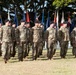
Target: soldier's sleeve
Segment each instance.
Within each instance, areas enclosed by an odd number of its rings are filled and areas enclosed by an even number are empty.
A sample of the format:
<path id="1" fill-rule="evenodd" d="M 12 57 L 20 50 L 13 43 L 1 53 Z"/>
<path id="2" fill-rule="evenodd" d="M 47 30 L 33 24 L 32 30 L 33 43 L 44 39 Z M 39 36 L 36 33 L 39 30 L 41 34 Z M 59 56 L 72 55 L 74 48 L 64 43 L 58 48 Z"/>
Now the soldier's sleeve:
<path id="1" fill-rule="evenodd" d="M 15 31 L 15 38 L 18 43 L 20 40 L 19 35 L 20 35 L 19 31 L 19 27 L 17 27 Z"/>

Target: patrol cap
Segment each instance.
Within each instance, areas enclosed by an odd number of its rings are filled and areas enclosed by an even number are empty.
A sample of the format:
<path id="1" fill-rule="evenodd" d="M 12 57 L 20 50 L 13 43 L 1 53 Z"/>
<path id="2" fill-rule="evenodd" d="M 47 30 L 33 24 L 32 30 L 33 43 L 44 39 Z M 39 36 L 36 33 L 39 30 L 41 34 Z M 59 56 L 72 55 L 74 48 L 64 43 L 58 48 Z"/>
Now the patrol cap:
<path id="1" fill-rule="evenodd" d="M 38 20 L 36 20 L 35 23 L 40 23 L 40 21 Z"/>
<path id="2" fill-rule="evenodd" d="M 5 23 L 7 22 L 11 22 L 11 21 L 7 19 L 6 18 Z"/>
<path id="3" fill-rule="evenodd" d="M 52 20 L 50 23 L 50 25 L 54 23 Z"/>
<path id="4" fill-rule="evenodd" d="M 64 21 L 63 24 L 68 24 L 68 22 L 66 21 Z"/>
<path id="5" fill-rule="evenodd" d="M 21 19 L 20 22 L 25 22 L 25 20 Z"/>

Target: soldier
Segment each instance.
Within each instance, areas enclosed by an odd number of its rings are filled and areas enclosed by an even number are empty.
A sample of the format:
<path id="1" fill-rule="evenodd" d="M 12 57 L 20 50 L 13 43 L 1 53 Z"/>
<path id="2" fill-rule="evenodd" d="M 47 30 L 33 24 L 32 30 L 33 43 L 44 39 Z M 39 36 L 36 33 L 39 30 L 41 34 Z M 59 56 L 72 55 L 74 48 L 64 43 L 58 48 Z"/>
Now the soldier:
<path id="1" fill-rule="evenodd" d="M 1 36 L 0 39 L 0 57 L 2 55 L 1 46 Z M 0 31 L 1 33 L 1 28 L 2 24 L 0 22 Z M 1 35 L 1 34 L 0 33 L 0 35 Z"/>
<path id="2" fill-rule="evenodd" d="M 72 50 L 73 56 L 74 54 L 76 59 L 76 24 L 73 30 L 72 30 L 70 38 L 72 47 L 74 48 Z"/>
<path id="3" fill-rule="evenodd" d="M 38 56 L 40 43 L 42 40 L 41 36 L 42 36 L 41 30 L 42 30 L 39 26 L 40 21 L 39 23 L 39 21 L 35 21 L 35 26 L 32 28 L 33 32 L 33 51 L 32 56 L 33 54 L 33 60 L 36 60 Z"/>
<path id="4" fill-rule="evenodd" d="M 48 52 L 47 50 L 47 55 L 48 59 L 51 59 L 53 56 L 54 52 L 54 48 L 56 41 L 56 37 L 57 39 L 56 34 L 56 29 L 54 27 L 54 22 L 51 22 L 50 25 L 49 29 L 48 27 L 45 34 L 45 36 L 46 34 L 45 39 L 47 43 L 47 48 Z"/>
<path id="5" fill-rule="evenodd" d="M 10 59 L 10 51 L 12 46 L 12 42 L 14 39 L 14 35 L 11 25 L 10 27 L 10 22 L 11 21 L 7 20 L 5 21 L 5 25 L 1 27 L 1 31 L 0 34 L 2 41 L 2 49 L 1 47 L 2 52 L 2 56 L 5 62 L 6 64 L 7 62 L 7 60 Z"/>
<path id="6" fill-rule="evenodd" d="M 41 37 L 42 41 L 40 43 L 39 48 L 39 52 L 38 56 L 42 55 L 43 49 L 44 43 L 45 45 L 44 36 L 44 28 L 43 24 L 39 23 L 41 24 L 38 25 L 41 30 L 40 31 L 41 34 L 42 32 Z"/>
<path id="7" fill-rule="evenodd" d="M 13 41 L 13 46 L 12 47 L 11 55 L 12 57 L 15 57 L 15 54 L 16 54 L 15 46 L 16 47 L 16 39 L 14 39 L 14 41 Z M 13 28 L 14 34 L 15 34 L 16 31 L 16 24 L 15 23 L 12 24 L 12 28 Z M 16 35 L 15 35 L 16 36 Z"/>
<path id="8" fill-rule="evenodd" d="M 28 34 L 27 46 L 27 52 L 29 55 L 30 47 L 32 44 L 32 28 L 30 26 L 30 22 L 26 22 L 25 26 L 27 27 L 29 35 Z"/>
<path id="9" fill-rule="evenodd" d="M 18 57 L 19 61 L 23 61 L 23 57 L 24 59 L 27 55 L 27 37 L 29 34 L 26 27 L 25 26 L 25 21 L 23 20 L 21 20 L 21 25 L 17 27 L 16 32 L 16 39 L 18 46 Z"/>
<path id="10" fill-rule="evenodd" d="M 67 23 L 65 21 L 58 31 L 58 38 L 60 45 L 60 50 L 61 48 L 60 53 L 61 58 L 65 58 L 67 51 L 68 47 L 69 35 L 69 31 L 67 27 Z"/>

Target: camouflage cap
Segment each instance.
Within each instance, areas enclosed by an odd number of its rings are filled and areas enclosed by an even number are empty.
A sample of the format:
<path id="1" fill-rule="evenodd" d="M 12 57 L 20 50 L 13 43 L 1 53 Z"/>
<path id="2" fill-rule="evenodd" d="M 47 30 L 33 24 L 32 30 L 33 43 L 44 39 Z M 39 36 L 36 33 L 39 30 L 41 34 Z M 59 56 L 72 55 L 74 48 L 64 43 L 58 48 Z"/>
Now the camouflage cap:
<path id="1" fill-rule="evenodd" d="M 55 23 L 52 21 L 51 20 L 50 25 Z"/>
<path id="2" fill-rule="evenodd" d="M 21 19 L 20 22 L 25 22 L 25 20 Z"/>
<path id="3" fill-rule="evenodd" d="M 40 23 L 40 21 L 38 20 L 36 20 L 35 23 Z"/>
<path id="4" fill-rule="evenodd" d="M 6 18 L 5 23 L 7 22 L 11 22 L 11 21 L 7 19 Z"/>
<path id="5" fill-rule="evenodd" d="M 65 21 L 64 20 L 63 24 L 67 24 L 69 22 Z"/>

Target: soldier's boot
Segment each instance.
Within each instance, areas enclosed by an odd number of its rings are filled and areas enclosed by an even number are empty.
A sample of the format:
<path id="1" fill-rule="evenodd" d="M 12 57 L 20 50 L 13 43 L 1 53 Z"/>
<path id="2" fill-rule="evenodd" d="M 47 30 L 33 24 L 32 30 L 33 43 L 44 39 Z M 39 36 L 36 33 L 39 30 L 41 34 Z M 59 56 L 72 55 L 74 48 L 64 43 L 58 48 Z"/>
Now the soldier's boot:
<path id="1" fill-rule="evenodd" d="M 61 56 L 61 58 L 65 58 L 66 55 L 63 53 Z"/>
<path id="2" fill-rule="evenodd" d="M 4 59 L 5 65 L 7 63 L 7 59 Z"/>
<path id="3" fill-rule="evenodd" d="M 23 61 L 23 57 L 21 53 L 19 56 L 19 61 Z"/>
<path id="4" fill-rule="evenodd" d="M 23 58 L 19 58 L 19 61 L 23 61 Z"/>

